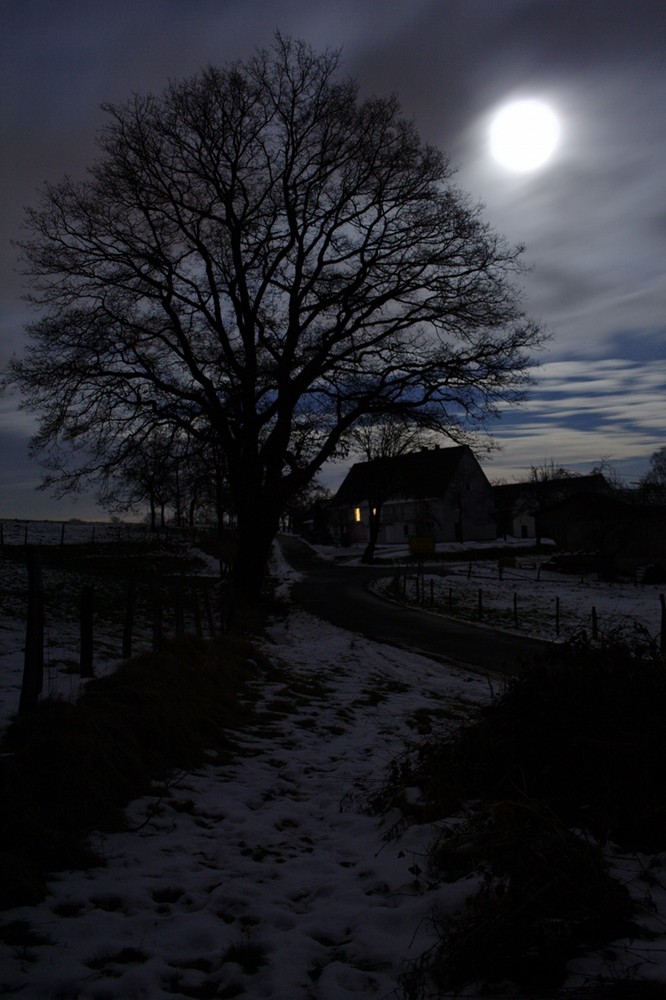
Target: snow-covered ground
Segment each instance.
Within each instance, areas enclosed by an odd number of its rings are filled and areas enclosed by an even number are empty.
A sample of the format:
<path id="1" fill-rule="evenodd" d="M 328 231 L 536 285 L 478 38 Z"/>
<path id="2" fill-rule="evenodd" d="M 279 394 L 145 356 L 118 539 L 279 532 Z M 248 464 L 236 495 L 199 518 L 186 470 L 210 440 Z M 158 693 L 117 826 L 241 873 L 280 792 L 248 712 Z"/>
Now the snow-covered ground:
<path id="1" fill-rule="evenodd" d="M 459 668 L 369 641 L 296 611 L 270 629 L 264 648 L 270 657 L 285 664 L 300 688 L 296 699 L 287 684 L 255 676 L 260 698 L 257 722 L 241 735 L 238 753 L 227 763 L 213 762 L 195 772 L 175 774 L 167 789 L 155 786 L 154 795 L 133 802 L 127 810 L 133 832 L 94 835 L 94 846 L 106 858 L 106 867 L 55 875 L 44 903 L 0 913 L 0 926 L 20 921 L 30 924 L 35 943 L 0 947 L 0 989 L 38 1000 L 157 1000 L 171 997 L 242 996 L 280 1000 L 336 1000 L 399 997 L 400 975 L 434 942 L 433 915 L 452 913 L 479 884 L 474 876 L 446 886 L 429 883 L 424 855 L 436 831 L 432 825 L 395 828 L 397 814 L 380 819 L 364 812 L 364 800 L 405 744 L 417 739 L 417 719 L 446 711 L 440 725 L 451 726 L 491 696 L 488 681 Z M 651 858 L 615 858 L 614 863 L 645 908 L 657 936 L 653 942 L 624 942 L 577 962 L 569 986 L 628 968 L 666 985 L 666 895 L 660 868 L 650 868 L 650 884 L 641 877 Z M 291 572 L 276 552 L 275 568 L 287 589 Z"/>
<path id="2" fill-rule="evenodd" d="M 44 683 L 42 697 L 77 698 L 82 682 L 79 675 L 80 631 L 79 605 L 83 578 L 80 574 L 68 572 L 46 565 L 42 571 L 44 596 Z M 28 600 L 28 572 L 24 563 L 4 558 L 0 554 L 0 732 L 18 710 L 22 682 Z M 102 676 L 115 668 L 122 653 L 124 619 L 126 596 L 123 584 L 110 578 L 96 581 L 93 641 L 93 673 Z M 144 526 L 120 524 L 66 523 L 66 543 L 89 543 L 94 529 L 96 542 L 113 542 L 145 538 Z M 3 524 L 5 544 L 22 544 L 24 532 L 28 532 L 29 544 L 58 545 L 62 526 L 56 522 L 5 522 Z M 145 599 L 147 587 L 138 588 L 137 606 L 133 630 L 133 653 L 151 649 L 153 640 L 151 615 Z M 216 580 L 219 576 L 219 564 L 202 552 L 192 550 L 200 563 Z M 165 620 L 165 634 L 173 630 L 173 621 Z"/>
<path id="3" fill-rule="evenodd" d="M 472 565 L 471 575 L 467 564 L 458 562 L 447 563 L 444 576 L 432 566 L 425 565 L 423 575 L 418 577 L 414 571 L 406 579 L 405 596 L 411 603 L 420 603 L 425 609 L 474 621 L 479 619 L 479 600 L 481 604 L 481 621 L 486 624 L 553 641 L 565 641 L 584 630 L 591 637 L 594 613 L 599 634 L 619 629 L 629 633 L 641 629 L 655 641 L 661 631 L 661 609 L 660 596 L 666 589 L 664 584 L 637 584 L 624 580 L 600 581 L 594 573 L 581 576 L 559 573 L 545 563 L 526 558 L 517 560 L 517 565 L 503 569 L 501 579 L 497 564 L 490 561 Z M 394 579 L 388 578 L 373 585 L 376 591 L 391 594 Z"/>

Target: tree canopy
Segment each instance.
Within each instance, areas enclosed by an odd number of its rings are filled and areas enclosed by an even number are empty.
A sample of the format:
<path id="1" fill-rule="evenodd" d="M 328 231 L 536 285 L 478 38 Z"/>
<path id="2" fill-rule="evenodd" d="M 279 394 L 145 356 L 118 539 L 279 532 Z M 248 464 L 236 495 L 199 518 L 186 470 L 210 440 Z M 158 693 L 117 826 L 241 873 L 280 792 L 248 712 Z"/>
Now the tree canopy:
<path id="1" fill-rule="evenodd" d="M 238 585 L 256 593 L 281 511 L 326 461 L 340 452 L 357 421 L 387 414 L 455 437 L 485 421 L 503 403 L 518 402 L 525 390 L 540 330 L 523 314 L 514 280 L 520 269 L 521 248 L 510 246 L 484 223 L 480 209 L 453 185 L 451 168 L 442 153 L 421 141 L 413 124 L 403 119 L 396 97 L 361 99 L 354 81 L 338 78 L 338 56 L 277 35 L 271 51 L 170 84 L 161 95 L 136 96 L 122 105 L 106 106 L 107 122 L 99 138 L 100 155 L 82 182 L 66 178 L 47 186 L 27 217 L 30 234 L 22 245 L 32 296 L 42 315 L 30 328 L 31 345 L 4 379 L 17 384 L 41 422 L 32 446 L 64 488 L 74 488 L 87 478 L 109 479 L 140 444 L 165 431 L 211 442 L 223 453 L 239 530 Z"/>

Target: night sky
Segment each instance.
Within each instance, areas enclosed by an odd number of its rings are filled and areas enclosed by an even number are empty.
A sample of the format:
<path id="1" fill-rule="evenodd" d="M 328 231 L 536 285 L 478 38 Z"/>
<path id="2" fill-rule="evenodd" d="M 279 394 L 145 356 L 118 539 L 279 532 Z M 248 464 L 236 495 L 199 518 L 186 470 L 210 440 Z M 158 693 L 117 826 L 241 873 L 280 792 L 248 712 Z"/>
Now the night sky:
<path id="1" fill-rule="evenodd" d="M 457 185 L 485 205 L 484 218 L 512 243 L 525 243 L 524 307 L 552 336 L 539 358 L 538 382 L 526 407 L 507 413 L 491 428 L 503 449 L 483 466 L 490 478 L 525 479 L 532 465 L 552 461 L 586 473 L 605 458 L 626 481 L 635 482 L 648 468 L 650 454 L 666 443 L 666 9 L 662 0 L 142 0 L 2 0 L 0 7 L 0 60 L 2 104 L 2 175 L 0 187 L 0 367 L 24 344 L 23 326 L 29 318 L 12 240 L 19 238 L 23 212 L 42 183 L 68 174 L 80 178 L 96 155 L 95 136 L 104 119 L 101 101 L 121 102 L 133 92 L 161 91 L 168 81 L 192 74 L 204 66 L 246 58 L 256 47 L 269 47 L 275 30 L 306 40 L 315 48 L 342 48 L 342 72 L 358 79 L 362 95 L 398 93 L 405 115 L 414 121 L 423 139 L 441 148 L 458 168 Z M 35 491 L 41 469 L 25 455 L 33 418 L 17 411 L 16 398 L 0 398 L 0 517 L 103 517 L 87 499 L 58 501 Z M 488 130 L 496 112 L 509 102 L 528 99 L 547 103 L 557 117 L 560 137 L 550 158 L 536 169 L 516 171 L 500 164 L 490 153 Z M 343 473 L 329 470 L 324 480 L 335 488 Z"/>

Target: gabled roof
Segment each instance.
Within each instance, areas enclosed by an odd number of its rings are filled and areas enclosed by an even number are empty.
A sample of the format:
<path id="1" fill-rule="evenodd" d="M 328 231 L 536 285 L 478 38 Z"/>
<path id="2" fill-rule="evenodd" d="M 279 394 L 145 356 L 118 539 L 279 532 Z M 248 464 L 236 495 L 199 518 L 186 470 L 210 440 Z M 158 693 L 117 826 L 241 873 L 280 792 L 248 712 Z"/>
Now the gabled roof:
<path id="1" fill-rule="evenodd" d="M 382 502 L 391 498 L 427 499 L 444 495 L 464 455 L 472 454 L 468 446 L 449 447 L 408 453 L 390 458 L 381 458 L 366 462 L 354 463 L 332 501 L 332 506 L 354 506 L 367 502 Z"/>

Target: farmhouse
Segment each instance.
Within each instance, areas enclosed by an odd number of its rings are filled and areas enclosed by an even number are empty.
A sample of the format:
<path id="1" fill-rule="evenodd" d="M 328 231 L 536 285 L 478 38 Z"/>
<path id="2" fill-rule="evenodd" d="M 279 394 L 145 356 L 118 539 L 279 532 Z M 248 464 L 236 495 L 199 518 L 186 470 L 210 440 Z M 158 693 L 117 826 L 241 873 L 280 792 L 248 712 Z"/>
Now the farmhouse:
<path id="1" fill-rule="evenodd" d="M 492 488 L 472 451 L 466 446 L 426 449 L 389 458 L 381 458 L 353 465 L 332 502 L 335 528 L 338 538 L 344 544 L 369 541 L 372 518 L 378 523 L 378 542 L 387 544 L 399 543 L 416 536 L 430 538 L 436 542 L 494 540 L 496 536 L 495 512 Z"/>

